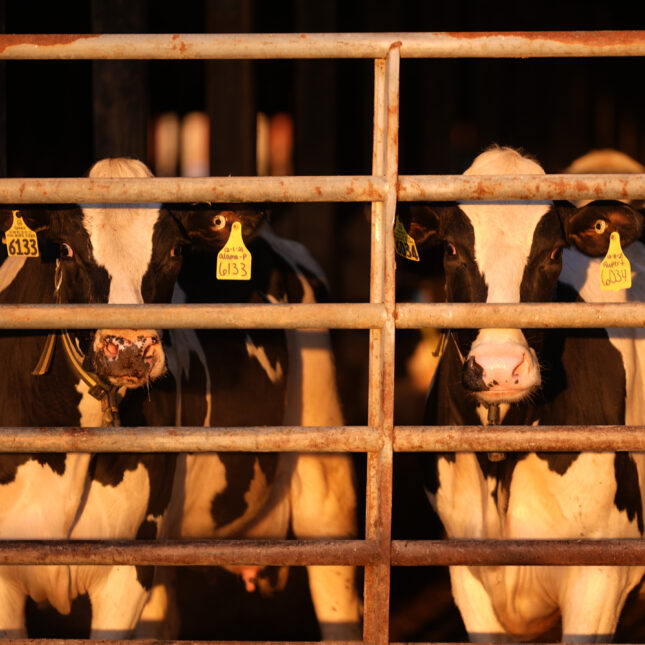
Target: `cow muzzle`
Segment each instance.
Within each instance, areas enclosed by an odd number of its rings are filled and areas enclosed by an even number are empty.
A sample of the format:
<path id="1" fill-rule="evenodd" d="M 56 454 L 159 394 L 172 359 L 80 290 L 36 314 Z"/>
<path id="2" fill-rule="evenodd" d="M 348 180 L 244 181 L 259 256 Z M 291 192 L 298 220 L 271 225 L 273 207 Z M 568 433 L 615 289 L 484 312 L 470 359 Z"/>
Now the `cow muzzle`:
<path id="1" fill-rule="evenodd" d="M 494 341 L 475 341 L 464 364 L 462 374 L 462 383 L 465 388 L 473 393 L 482 402 L 488 404 L 510 403 L 519 401 L 526 398 L 540 386 L 541 380 L 539 365 L 535 351 L 528 344 L 511 340 L 504 342 Z"/>
<path id="2" fill-rule="evenodd" d="M 93 344 L 93 360 L 96 373 L 105 380 L 118 387 L 136 388 L 162 375 L 165 370 L 165 357 L 159 334 L 154 330 L 107 330 L 97 330 Z"/>

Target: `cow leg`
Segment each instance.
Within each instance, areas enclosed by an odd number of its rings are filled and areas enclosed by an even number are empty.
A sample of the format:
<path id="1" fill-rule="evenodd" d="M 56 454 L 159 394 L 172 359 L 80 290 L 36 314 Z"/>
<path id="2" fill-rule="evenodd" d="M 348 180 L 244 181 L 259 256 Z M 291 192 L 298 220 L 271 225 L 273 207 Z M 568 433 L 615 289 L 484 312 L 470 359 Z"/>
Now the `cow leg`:
<path id="1" fill-rule="evenodd" d="M 568 568 L 566 583 L 561 598 L 562 626 L 562 642 L 575 643 L 611 642 L 624 604 L 630 591 L 638 582 L 640 575 L 635 575 L 634 568 L 622 567 L 585 566 Z"/>
<path id="2" fill-rule="evenodd" d="M 26 595 L 16 584 L 4 578 L 0 578 L 0 638 L 27 638 L 27 633 L 25 619 L 25 607 Z"/>
<path id="3" fill-rule="evenodd" d="M 133 566 L 112 566 L 106 574 L 94 580 L 88 590 L 92 608 L 91 639 L 120 639 L 129 638 L 136 626 L 148 596 L 149 592 L 140 582 L 137 575 L 137 568 Z"/>
<path id="4" fill-rule="evenodd" d="M 482 584 L 472 573 L 467 566 L 451 566 L 450 571 L 452 592 L 455 602 L 458 607 L 471 642 L 478 643 L 486 643 L 495 642 L 499 643 L 512 642 L 505 632 L 494 611 L 489 595 Z"/>
<path id="5" fill-rule="evenodd" d="M 138 639 L 151 639 L 174 640 L 179 637 L 180 621 L 175 585 L 175 570 L 168 567 L 156 567 L 153 587 L 137 626 L 134 637 Z"/>
<path id="6" fill-rule="evenodd" d="M 333 538 L 346 539 L 356 536 L 356 505 L 351 458 L 347 455 L 331 455 L 308 454 L 299 456 L 291 486 L 292 526 L 297 538 Z M 324 640 L 362 640 L 361 616 L 362 608 L 355 581 L 355 568 L 344 566 L 307 566 L 313 604 Z"/>

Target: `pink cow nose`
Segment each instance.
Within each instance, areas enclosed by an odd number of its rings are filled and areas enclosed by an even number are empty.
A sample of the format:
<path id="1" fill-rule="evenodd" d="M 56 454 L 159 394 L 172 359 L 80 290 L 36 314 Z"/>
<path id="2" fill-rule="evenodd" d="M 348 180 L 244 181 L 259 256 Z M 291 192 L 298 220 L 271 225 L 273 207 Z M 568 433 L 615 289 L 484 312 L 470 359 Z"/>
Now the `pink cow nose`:
<path id="1" fill-rule="evenodd" d="M 517 386 L 521 384 L 522 378 L 527 375 L 530 367 L 528 357 L 526 352 L 522 352 L 507 350 L 506 351 L 499 349 L 502 351 L 484 351 L 476 353 L 473 357 L 475 361 L 482 369 L 482 379 L 487 387 L 510 386 Z"/>

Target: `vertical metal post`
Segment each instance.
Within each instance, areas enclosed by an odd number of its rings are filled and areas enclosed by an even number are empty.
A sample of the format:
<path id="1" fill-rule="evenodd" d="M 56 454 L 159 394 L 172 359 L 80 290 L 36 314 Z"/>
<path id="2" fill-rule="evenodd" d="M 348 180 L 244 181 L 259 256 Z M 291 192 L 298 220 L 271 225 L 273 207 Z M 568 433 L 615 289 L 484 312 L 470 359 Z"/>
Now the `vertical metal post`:
<path id="1" fill-rule="evenodd" d="M 378 541 L 380 552 L 379 564 L 367 566 L 365 572 L 365 585 L 364 640 L 380 645 L 385 645 L 389 640 L 390 557 L 393 449 L 394 349 L 395 267 L 393 229 L 396 206 L 398 175 L 398 131 L 400 42 L 391 47 L 386 59 L 375 60 L 375 93 L 373 174 L 387 177 L 388 191 L 384 201 L 372 204 L 371 275 L 371 302 L 386 304 L 387 320 L 383 329 L 371 330 L 370 339 L 368 424 L 379 428 L 385 441 L 381 450 L 367 454 L 366 539 Z"/>

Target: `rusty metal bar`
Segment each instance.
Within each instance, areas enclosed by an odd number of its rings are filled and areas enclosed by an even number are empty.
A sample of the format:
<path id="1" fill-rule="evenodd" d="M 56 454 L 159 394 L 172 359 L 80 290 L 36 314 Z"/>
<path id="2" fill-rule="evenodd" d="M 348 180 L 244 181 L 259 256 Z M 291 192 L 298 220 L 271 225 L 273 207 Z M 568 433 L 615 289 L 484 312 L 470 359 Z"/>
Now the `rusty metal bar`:
<path id="1" fill-rule="evenodd" d="M 382 329 L 373 329 L 370 333 L 368 421 L 371 426 L 377 428 L 383 440 L 381 450 L 368 453 L 367 462 L 366 519 L 366 537 L 376 541 L 379 546 L 380 556 L 378 563 L 365 569 L 364 604 L 364 639 L 383 645 L 389 641 L 390 546 L 391 537 L 393 400 L 394 396 L 395 282 L 394 240 L 392 233 L 396 208 L 396 189 L 398 178 L 398 138 L 400 50 L 395 45 L 389 50 L 386 60 L 375 60 L 375 88 L 373 166 L 373 174 L 386 176 L 388 191 L 384 201 L 372 204 L 370 302 L 385 304 L 386 320 Z"/>
<path id="2" fill-rule="evenodd" d="M 378 549 L 374 542 L 362 540 L 244 540 L 195 540 L 0 540 L 0 564 L 27 565 L 54 565 L 65 564 L 88 565 L 155 565 L 178 566 L 208 566 L 240 564 L 272 566 L 277 565 L 331 565 L 335 564 L 362 565 L 374 562 L 378 559 Z"/>
<path id="3" fill-rule="evenodd" d="M 553 174 L 551 175 L 482 175 L 478 176 L 450 175 L 400 176 L 399 199 L 403 201 L 447 201 L 460 200 L 465 201 L 494 200 L 539 200 L 568 199 L 572 200 L 593 199 L 645 199 L 645 174 Z"/>
<path id="4" fill-rule="evenodd" d="M 433 304 L 401 303 L 397 305 L 396 316 L 398 328 L 421 328 L 425 327 L 448 328 L 580 328 L 631 327 L 636 328 L 645 326 L 645 303 L 637 302 L 615 304 L 581 303 L 522 303 L 518 304 L 460 303 L 443 303 Z"/>
<path id="5" fill-rule="evenodd" d="M 377 33 L 217 34 L 14 34 L 0 36 L 0 59 L 271 59 L 320 58 L 385 58 L 393 42 L 400 42 L 401 57 L 406 58 L 511 58 L 546 57 L 645 56 L 645 32 L 641 30 L 629 31 L 597 31 L 467 32 Z"/>
<path id="6" fill-rule="evenodd" d="M 368 176 L 250 177 L 161 178 L 0 178 L 0 203 L 79 203 L 206 202 L 370 202 L 384 200 L 388 190 L 397 190 L 388 186 L 384 176 Z M 531 175 L 489 175 L 475 176 L 453 175 L 406 175 L 399 177 L 398 198 L 402 201 L 503 200 L 602 199 L 645 199 L 645 174 Z"/>
<path id="7" fill-rule="evenodd" d="M 285 641 L 244 641 L 190 640 L 176 640 L 166 639 L 162 640 L 137 638 L 136 645 L 285 645 Z M 3 638 L 3 645 L 105 645 L 107 640 L 95 639 L 45 639 L 41 638 L 27 639 Z M 322 640 L 315 642 L 331 645 L 364 645 L 374 645 L 365 641 L 326 641 Z M 109 639 L 110 645 L 133 645 L 133 640 Z M 311 641 L 288 641 L 289 645 L 312 645 Z M 461 645 L 470 645 L 466 643 Z M 450 645 L 458 645 L 454 643 Z"/>
<path id="8" fill-rule="evenodd" d="M 503 565 L 645 565 L 645 540 L 635 539 L 584 539 L 562 540 L 494 540 L 490 539 L 476 540 L 461 539 L 418 541 L 392 541 L 392 566 Z"/>
<path id="9" fill-rule="evenodd" d="M 319 452 L 361 452 L 379 450 L 382 444 L 381 438 L 374 428 L 359 426 L 327 427 L 276 426 L 248 427 L 185 427 L 112 427 L 96 428 L 74 427 L 5 427 L 0 429 L 0 453 L 65 452 L 86 452 L 97 453 L 114 452 L 117 444 L 119 452 L 211 452 L 215 451 L 274 452 L 312 451 Z"/>
<path id="10" fill-rule="evenodd" d="M 354 329 L 381 328 L 385 322 L 385 309 L 383 305 L 363 303 L 347 304 L 279 304 L 157 304 L 135 305 L 88 304 L 34 305 L 0 305 L 0 329 L 20 328 L 25 329 L 95 329 L 98 317 L 103 324 L 119 328 L 140 328 L 145 327 L 183 329 L 208 329 L 212 328 L 229 329 L 290 329 L 335 328 Z"/>
<path id="11" fill-rule="evenodd" d="M 118 202 L 125 203 L 160 202 L 331 202 L 366 202 L 383 199 L 387 188 L 383 178 L 366 176 L 324 176 L 302 177 L 215 177 L 181 178 L 156 177 L 150 178 L 0 178 L 0 203 L 81 203 L 85 204 Z"/>
<path id="12" fill-rule="evenodd" d="M 554 452 L 583 451 L 588 452 L 645 451 L 645 426 L 446 426 L 442 427 L 416 426 L 396 426 L 394 437 L 394 450 L 398 452 L 423 452 L 427 451 L 466 452 L 510 451 L 529 452 L 539 451 Z"/>

